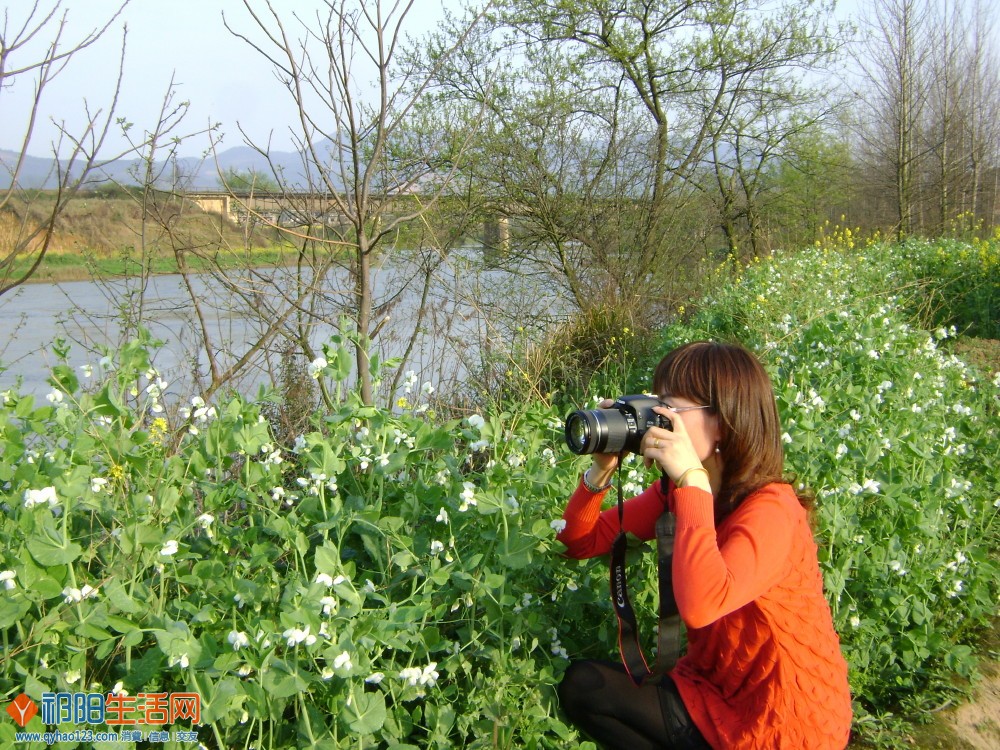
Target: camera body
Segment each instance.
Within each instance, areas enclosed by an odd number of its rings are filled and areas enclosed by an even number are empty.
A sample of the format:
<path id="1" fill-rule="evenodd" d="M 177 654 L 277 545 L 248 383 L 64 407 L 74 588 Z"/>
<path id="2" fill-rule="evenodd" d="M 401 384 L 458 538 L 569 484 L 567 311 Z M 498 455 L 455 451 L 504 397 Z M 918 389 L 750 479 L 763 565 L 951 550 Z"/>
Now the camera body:
<path id="1" fill-rule="evenodd" d="M 568 415 L 565 425 L 565 436 L 567 444 L 571 451 L 579 455 L 597 453 L 618 454 L 624 452 L 639 453 L 642 437 L 650 427 L 656 426 L 671 430 L 670 420 L 652 410 L 663 404 L 655 397 L 644 395 L 628 395 L 617 398 L 612 407 L 604 409 L 578 410 Z"/>

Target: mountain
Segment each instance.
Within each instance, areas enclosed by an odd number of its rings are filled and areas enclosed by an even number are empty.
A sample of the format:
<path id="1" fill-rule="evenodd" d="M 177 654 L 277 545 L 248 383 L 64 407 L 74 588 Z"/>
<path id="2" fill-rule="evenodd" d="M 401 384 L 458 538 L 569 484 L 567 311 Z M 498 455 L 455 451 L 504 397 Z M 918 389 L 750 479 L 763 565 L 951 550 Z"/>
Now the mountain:
<path id="1" fill-rule="evenodd" d="M 272 172 L 267 160 L 252 148 L 241 146 L 219 152 L 216 158 L 183 157 L 176 160 L 174 166 L 157 164 L 157 172 L 161 175 L 156 182 L 166 188 L 175 182 L 173 176 L 186 189 L 215 189 L 220 187 L 218 173 L 232 169 L 242 172 L 254 172 L 271 177 Z M 51 189 L 57 186 L 56 162 L 51 158 L 25 156 L 18 181 L 23 189 Z M 88 179 L 88 185 L 94 186 L 109 181 L 127 185 L 139 184 L 143 167 L 140 159 L 119 159 L 92 173 Z M 271 163 L 283 176 L 291 187 L 306 187 L 301 155 L 295 152 L 271 152 Z M 13 170 L 19 156 L 18 152 L 0 148 L 0 190 L 9 187 Z M 65 160 L 59 166 L 66 168 Z"/>

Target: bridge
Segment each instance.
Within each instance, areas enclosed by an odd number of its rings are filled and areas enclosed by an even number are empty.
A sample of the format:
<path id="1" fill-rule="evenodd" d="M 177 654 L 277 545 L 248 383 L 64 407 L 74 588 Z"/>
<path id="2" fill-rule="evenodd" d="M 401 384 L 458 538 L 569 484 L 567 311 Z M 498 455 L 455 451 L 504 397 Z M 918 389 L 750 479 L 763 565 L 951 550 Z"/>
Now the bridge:
<path id="1" fill-rule="evenodd" d="M 206 213 L 216 214 L 238 225 L 246 225 L 254 216 L 261 221 L 281 227 L 299 227 L 318 222 L 342 224 L 342 215 L 335 199 L 330 193 L 286 191 L 281 192 L 257 191 L 188 191 L 183 195 Z M 507 247 L 510 238 L 509 217 L 499 215 L 496 219 L 484 222 L 482 241 L 485 247 L 494 250 L 501 250 Z M 417 196 L 400 196 L 392 199 L 391 206 L 414 202 Z"/>

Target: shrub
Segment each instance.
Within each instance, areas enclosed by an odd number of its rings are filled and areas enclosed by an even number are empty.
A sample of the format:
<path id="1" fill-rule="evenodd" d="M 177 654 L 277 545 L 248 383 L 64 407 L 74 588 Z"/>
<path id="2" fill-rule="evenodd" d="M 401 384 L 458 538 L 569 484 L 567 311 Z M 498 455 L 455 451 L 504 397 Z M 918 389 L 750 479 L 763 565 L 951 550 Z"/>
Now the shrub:
<path id="1" fill-rule="evenodd" d="M 913 249 L 879 245 L 862 250 L 816 249 L 744 268 L 735 282 L 718 290 L 713 301 L 687 327 L 667 332 L 676 341 L 715 336 L 740 338 L 761 353 L 774 379 L 785 434 L 788 469 L 818 494 L 817 523 L 825 581 L 850 671 L 861 722 L 904 708 L 910 713 L 941 703 L 943 694 L 956 690 L 955 675 L 968 678 L 974 671 L 973 647 L 978 632 L 990 625 L 998 592 L 998 443 L 1000 374 L 978 374 L 946 349 L 956 332 L 943 327 L 931 333 L 912 326 L 915 298 L 937 284 L 956 284 L 957 277 L 922 279 L 911 264 Z M 954 254 L 951 242 L 941 244 Z"/>

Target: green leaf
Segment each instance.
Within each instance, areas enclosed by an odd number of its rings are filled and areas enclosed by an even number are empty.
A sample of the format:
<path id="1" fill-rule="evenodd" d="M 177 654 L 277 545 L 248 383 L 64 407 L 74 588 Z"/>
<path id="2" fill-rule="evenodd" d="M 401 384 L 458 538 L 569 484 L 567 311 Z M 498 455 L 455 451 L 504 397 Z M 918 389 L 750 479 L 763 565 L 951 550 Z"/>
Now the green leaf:
<path id="1" fill-rule="evenodd" d="M 32 604 L 29 600 L 23 597 L 14 598 L 4 597 L 0 599 L 0 630 L 4 630 L 20 622 L 31 608 Z"/>
<path id="2" fill-rule="evenodd" d="M 27 540 L 26 545 L 31 555 L 38 564 L 46 567 L 69 564 L 80 557 L 83 551 L 81 546 L 74 542 L 68 542 L 64 545 L 44 537 L 34 536 Z"/>
<path id="3" fill-rule="evenodd" d="M 385 722 L 387 714 L 384 695 L 380 692 L 364 692 L 354 694 L 351 701 L 342 710 L 342 717 L 353 732 L 361 734 L 372 734 L 381 729 Z"/>
<path id="4" fill-rule="evenodd" d="M 276 670 L 272 670 L 263 675 L 262 683 L 267 693 L 276 698 L 286 698 L 294 695 L 307 689 L 308 684 L 300 675 L 284 673 Z"/>

